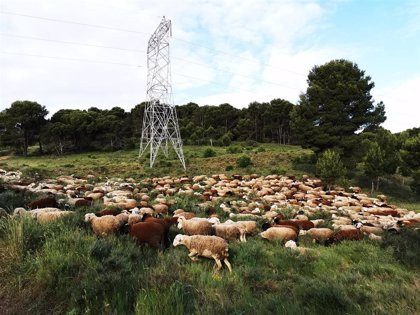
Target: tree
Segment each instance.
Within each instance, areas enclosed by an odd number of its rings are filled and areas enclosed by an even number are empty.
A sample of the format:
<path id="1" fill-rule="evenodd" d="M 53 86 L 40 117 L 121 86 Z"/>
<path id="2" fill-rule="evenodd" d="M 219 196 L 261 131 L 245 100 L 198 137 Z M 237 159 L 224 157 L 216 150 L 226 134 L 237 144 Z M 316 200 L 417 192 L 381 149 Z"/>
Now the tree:
<path id="1" fill-rule="evenodd" d="M 13 135 L 14 141 L 12 142 L 18 146 L 22 146 L 23 155 L 26 156 L 28 152 L 28 147 L 39 134 L 42 127 L 46 122 L 45 116 L 49 113 L 48 112 L 45 107 L 35 102 L 27 101 L 17 101 L 12 103 L 11 107 L 5 110 L 2 119 L 8 133 Z M 41 141 L 39 139 L 40 150 L 42 151 Z M 19 141 L 20 138 L 23 141 Z"/>
<path id="2" fill-rule="evenodd" d="M 308 87 L 306 93 L 300 96 L 299 105 L 294 108 L 291 114 L 293 132 L 298 140 L 307 147 L 311 147 L 317 152 L 323 151 L 329 148 L 340 148 L 348 156 L 356 143 L 356 132 L 377 126 L 386 120 L 383 102 L 374 105 L 370 92 L 374 85 L 370 77 L 365 75 L 364 71 L 360 70 L 356 64 L 346 60 L 333 60 L 323 65 L 313 67 L 308 76 Z"/>
<path id="3" fill-rule="evenodd" d="M 340 179 L 344 176 L 345 170 L 344 166 L 340 158 L 340 155 L 335 151 L 331 150 L 327 150 L 320 155 L 317 161 L 316 166 L 317 172 L 320 177 L 323 181 L 328 187 L 329 190 L 331 185 L 337 183 L 339 179 Z"/>
<path id="4" fill-rule="evenodd" d="M 365 173 L 371 180 L 371 194 L 375 189 L 375 180 L 376 182 L 376 190 L 380 189 L 379 188 L 380 177 L 386 174 L 386 164 L 385 155 L 383 151 L 377 142 L 373 142 L 365 157 L 364 165 L 364 169 Z"/>

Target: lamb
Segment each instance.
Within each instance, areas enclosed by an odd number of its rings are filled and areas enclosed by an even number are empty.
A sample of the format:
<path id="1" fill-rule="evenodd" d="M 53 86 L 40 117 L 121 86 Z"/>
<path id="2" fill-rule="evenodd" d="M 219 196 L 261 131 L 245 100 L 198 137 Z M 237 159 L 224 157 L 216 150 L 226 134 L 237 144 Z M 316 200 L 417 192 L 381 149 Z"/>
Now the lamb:
<path id="1" fill-rule="evenodd" d="M 273 239 L 279 239 L 284 241 L 295 240 L 297 239 L 298 234 L 292 228 L 286 227 L 271 227 L 265 231 L 260 233 L 261 238 L 272 240 Z"/>
<path id="2" fill-rule="evenodd" d="M 291 240 L 290 240 L 286 242 L 285 245 L 286 248 L 290 248 L 291 250 L 296 251 L 301 255 L 309 253 L 318 253 L 314 249 L 302 247 L 298 247 L 295 241 Z"/>
<path id="3" fill-rule="evenodd" d="M 226 224 L 215 224 L 213 225 L 214 231 L 216 236 L 222 237 L 223 239 L 230 240 L 238 239 L 239 238 L 241 242 L 246 242 L 245 234 L 246 236 L 246 230 L 237 226 L 238 225 Z"/>
<path id="4" fill-rule="evenodd" d="M 331 229 L 327 228 L 311 228 L 310 230 L 304 231 L 305 230 L 300 231 L 300 235 L 308 235 L 315 240 L 319 242 L 324 241 L 325 241 L 332 236 L 333 232 Z"/>
<path id="5" fill-rule="evenodd" d="M 34 201 L 28 204 L 28 208 L 30 209 L 34 209 L 50 207 L 57 208 L 58 206 L 58 204 L 56 200 L 53 196 L 47 196 L 49 197 L 42 198 Z"/>
<path id="6" fill-rule="evenodd" d="M 173 242 L 173 246 L 183 245 L 187 247 L 190 253 L 189 254 L 190 259 L 194 262 L 198 260 L 195 256 L 200 256 L 214 259 L 217 267 L 218 272 L 222 267 L 222 260 L 228 268 L 231 273 L 232 271 L 231 265 L 228 260 L 229 253 L 228 252 L 228 244 L 223 238 L 216 236 L 207 236 L 199 235 L 189 236 L 178 234 L 175 238 Z"/>
<path id="7" fill-rule="evenodd" d="M 140 222 L 133 224 L 130 228 L 130 235 L 137 240 L 138 243 L 143 243 L 147 244 L 152 247 L 164 249 L 165 235 L 165 227 L 163 224 L 155 222 Z"/>
<path id="8" fill-rule="evenodd" d="M 101 217 L 97 217 L 94 213 L 89 213 L 85 215 L 85 222 L 90 222 L 94 233 L 98 236 L 107 236 L 115 233 L 126 223 L 125 216 L 118 216 L 106 215 Z"/>
<path id="9" fill-rule="evenodd" d="M 182 216 L 178 218 L 178 227 L 179 229 L 183 229 L 186 234 L 189 235 L 209 235 L 213 234 L 213 227 L 211 223 L 207 221 L 201 221 L 187 220 Z"/>
<path id="10" fill-rule="evenodd" d="M 64 216 L 65 216 L 75 213 L 72 211 L 51 211 L 49 212 L 39 212 L 36 216 L 36 220 L 41 224 L 49 223 L 58 219 Z"/>

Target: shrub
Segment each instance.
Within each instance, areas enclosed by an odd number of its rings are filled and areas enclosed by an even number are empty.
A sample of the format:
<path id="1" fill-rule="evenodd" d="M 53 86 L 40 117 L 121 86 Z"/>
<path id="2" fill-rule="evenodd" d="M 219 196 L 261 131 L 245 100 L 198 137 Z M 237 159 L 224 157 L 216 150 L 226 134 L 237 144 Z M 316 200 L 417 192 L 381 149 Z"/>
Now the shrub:
<path id="1" fill-rule="evenodd" d="M 224 146 L 229 146 L 231 144 L 232 140 L 232 134 L 229 132 L 225 133 L 219 140 L 220 140 L 220 144 Z"/>
<path id="2" fill-rule="evenodd" d="M 242 148 L 237 146 L 229 146 L 226 150 L 227 153 L 231 154 L 242 153 Z"/>
<path id="3" fill-rule="evenodd" d="M 257 148 L 256 151 L 258 153 L 262 152 L 266 152 L 266 149 L 263 147 L 261 146 Z"/>
<path id="4" fill-rule="evenodd" d="M 245 168 L 253 164 L 252 163 L 252 162 L 249 156 L 244 155 L 240 157 L 237 160 L 237 165 L 242 168 Z"/>
<path id="5" fill-rule="evenodd" d="M 212 149 L 210 148 L 208 148 L 204 151 L 203 156 L 205 158 L 207 158 L 216 156 L 216 152 Z"/>
<path id="6" fill-rule="evenodd" d="M 234 167 L 233 165 L 228 165 L 227 167 L 226 165 L 225 171 L 231 171 L 235 168 Z"/>
<path id="7" fill-rule="evenodd" d="M 247 146 L 254 147 L 258 146 L 258 142 L 254 140 L 247 140 L 246 143 Z"/>
<path id="8" fill-rule="evenodd" d="M 338 153 L 334 151 L 330 150 L 326 150 L 318 159 L 316 166 L 317 172 L 320 177 L 328 187 L 335 183 L 344 176 L 344 166 L 342 162 Z"/>
<path id="9" fill-rule="evenodd" d="M 414 172 L 413 172 L 412 176 L 413 180 L 410 185 L 411 188 L 413 192 L 420 196 L 420 169 Z"/>

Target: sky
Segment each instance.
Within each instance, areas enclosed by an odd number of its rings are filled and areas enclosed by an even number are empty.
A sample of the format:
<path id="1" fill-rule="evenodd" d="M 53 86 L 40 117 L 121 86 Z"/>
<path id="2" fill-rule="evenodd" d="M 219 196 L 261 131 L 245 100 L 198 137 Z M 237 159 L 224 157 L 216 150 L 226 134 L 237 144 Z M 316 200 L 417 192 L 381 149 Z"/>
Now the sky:
<path id="1" fill-rule="evenodd" d="M 93 106 L 103 109 L 119 106 L 128 111 L 146 98 L 147 69 L 146 52 L 148 39 L 164 16 L 172 21 L 173 31 L 170 45 L 174 104 L 197 103 L 201 105 L 218 105 L 225 102 L 241 109 L 253 101 L 264 102 L 280 97 L 295 103 L 306 89 L 308 72 L 316 65 L 321 65 L 333 59 L 347 59 L 358 64 L 375 83 L 372 93 L 375 102 L 384 101 L 387 119 L 383 126 L 394 132 L 420 126 L 420 99 L 417 95 L 420 88 L 420 0 L 176 0 L 31 0 L 0 0 L 0 111 L 16 100 L 31 100 L 46 106 L 51 114 L 62 108 L 87 109 Z"/>

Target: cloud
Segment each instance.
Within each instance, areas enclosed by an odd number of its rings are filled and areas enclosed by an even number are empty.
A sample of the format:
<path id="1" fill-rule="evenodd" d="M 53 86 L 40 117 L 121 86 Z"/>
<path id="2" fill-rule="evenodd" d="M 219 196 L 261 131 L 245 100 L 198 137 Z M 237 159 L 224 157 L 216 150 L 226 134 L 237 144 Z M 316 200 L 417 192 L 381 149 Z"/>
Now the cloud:
<path id="1" fill-rule="evenodd" d="M 420 86 L 420 75 L 416 76 L 393 85 L 380 88 L 372 93 L 375 98 L 384 102 L 387 119 L 383 125 L 386 128 L 394 132 L 400 132 L 409 128 L 420 127 L 420 104 L 418 100 L 418 90 Z"/>

